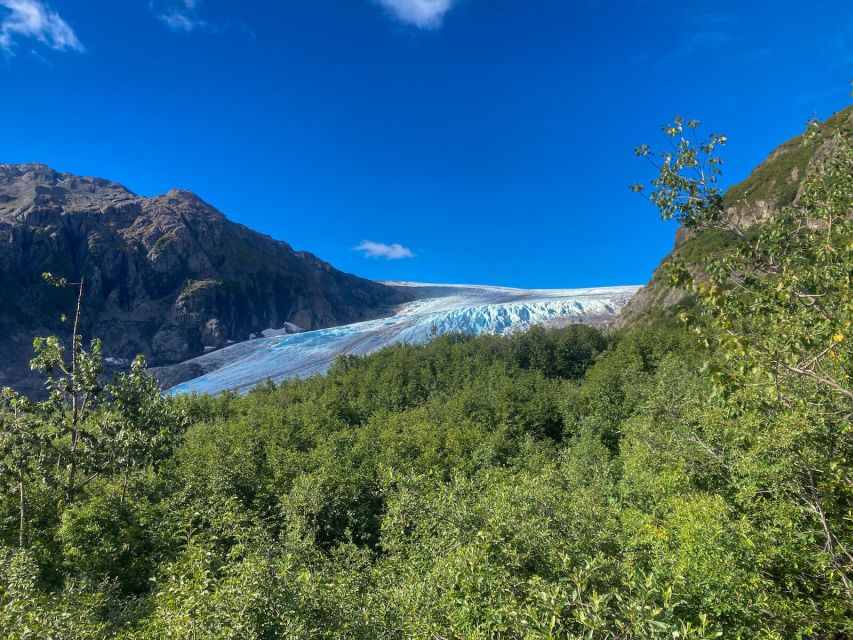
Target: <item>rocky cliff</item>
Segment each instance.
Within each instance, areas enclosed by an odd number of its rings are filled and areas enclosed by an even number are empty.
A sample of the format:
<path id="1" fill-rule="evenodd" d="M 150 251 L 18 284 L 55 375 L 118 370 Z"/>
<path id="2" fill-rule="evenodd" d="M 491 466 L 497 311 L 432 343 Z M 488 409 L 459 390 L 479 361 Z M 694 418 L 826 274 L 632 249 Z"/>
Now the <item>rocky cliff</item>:
<path id="1" fill-rule="evenodd" d="M 743 181 L 731 187 L 725 194 L 726 215 L 738 222 L 741 228 L 746 229 L 765 220 L 780 208 L 796 203 L 803 179 L 813 164 L 820 161 L 836 143 L 838 132 L 842 129 L 853 130 L 853 107 L 848 107 L 819 125 L 813 137 L 800 135 L 782 144 Z M 689 304 L 686 292 L 671 286 L 663 268 L 659 266 L 648 284 L 635 295 L 614 323 L 617 328 L 644 324 L 666 316 L 684 304 Z M 704 256 L 732 247 L 736 241 L 735 235 L 715 230 L 690 235 L 681 227 L 677 232 L 673 250 L 664 260 L 674 257 L 683 258 L 688 265 L 698 265 Z"/>
<path id="2" fill-rule="evenodd" d="M 192 193 L 177 190 L 151 198 L 140 197 L 115 182 L 60 173 L 40 164 L 0 165 L 0 329 L 5 339 L 0 344 L 0 383 L 31 391 L 36 383 L 28 368 L 34 336 L 52 334 L 67 336 L 71 331 L 61 314 L 71 315 L 75 291 L 71 288 L 57 289 L 42 280 L 43 271 L 74 281 L 85 280 L 82 329 L 85 338 L 103 337 L 106 355 L 116 364 L 143 352 L 153 365 L 174 363 L 289 322 L 309 330 L 384 316 L 406 299 L 404 292 L 341 272 L 316 257 L 228 220 L 222 213 Z"/>

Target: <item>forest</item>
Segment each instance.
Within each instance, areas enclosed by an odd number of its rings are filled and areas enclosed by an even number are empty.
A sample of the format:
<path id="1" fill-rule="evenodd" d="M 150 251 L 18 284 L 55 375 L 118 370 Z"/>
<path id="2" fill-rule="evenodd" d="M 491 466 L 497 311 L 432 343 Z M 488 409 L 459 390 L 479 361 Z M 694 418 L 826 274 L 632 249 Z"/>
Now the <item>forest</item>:
<path id="1" fill-rule="evenodd" d="M 696 262 L 668 261 L 668 278 L 691 295 L 677 309 L 617 331 L 576 325 L 499 337 L 440 336 L 423 346 L 397 345 L 370 356 L 341 358 L 327 375 L 260 386 L 246 395 L 164 397 L 142 359 L 110 382 L 102 380 L 100 345 L 75 335 L 69 343 L 54 337 L 36 341 L 33 367 L 44 373 L 48 399 L 28 399 L 4 389 L 0 411 L 2 498 L 0 505 L 0 635 L 5 638 L 241 638 L 473 638 L 597 639 L 602 638 L 849 638 L 853 632 L 853 354 L 849 345 L 853 331 L 853 140 L 841 131 L 831 154 L 812 167 L 796 201 L 747 230 L 726 216 L 719 184 L 721 135 L 693 144 L 696 123 L 678 119 L 663 131 L 672 144 L 659 153 L 641 146 L 636 153 L 656 164 L 657 178 L 639 191 L 696 237 L 716 238 Z"/>

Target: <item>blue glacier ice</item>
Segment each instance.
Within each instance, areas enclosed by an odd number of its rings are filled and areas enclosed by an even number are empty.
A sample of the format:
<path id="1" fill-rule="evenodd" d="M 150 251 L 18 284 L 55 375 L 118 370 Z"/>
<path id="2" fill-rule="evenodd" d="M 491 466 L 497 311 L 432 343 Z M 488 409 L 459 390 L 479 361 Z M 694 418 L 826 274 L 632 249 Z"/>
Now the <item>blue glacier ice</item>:
<path id="1" fill-rule="evenodd" d="M 639 287 L 631 286 L 580 289 L 534 290 L 464 285 L 435 285 L 408 283 L 392 283 L 398 286 L 411 287 L 418 300 L 401 306 L 395 315 L 385 318 L 325 329 L 296 333 L 286 333 L 241 342 L 183 363 L 204 374 L 170 388 L 169 393 L 216 393 L 228 390 L 246 392 L 258 383 L 270 379 L 276 382 L 293 377 L 304 377 L 325 372 L 337 357 L 344 354 L 367 354 L 395 343 L 423 343 L 436 334 L 459 332 L 471 334 L 495 333 L 504 334 L 537 325 L 558 326 L 579 322 L 602 324 L 611 321 Z"/>

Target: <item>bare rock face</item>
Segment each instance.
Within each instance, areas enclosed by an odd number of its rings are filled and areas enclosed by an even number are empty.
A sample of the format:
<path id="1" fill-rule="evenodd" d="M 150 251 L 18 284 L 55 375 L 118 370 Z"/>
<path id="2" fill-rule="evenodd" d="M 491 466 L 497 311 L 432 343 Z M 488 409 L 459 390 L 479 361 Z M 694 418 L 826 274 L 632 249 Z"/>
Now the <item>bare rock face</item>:
<path id="1" fill-rule="evenodd" d="M 42 280 L 43 271 L 75 281 L 85 278 L 83 329 L 84 338 L 102 337 L 106 355 L 122 361 L 142 352 L 153 366 L 174 363 L 289 322 L 309 330 L 370 319 L 388 313 L 406 298 L 404 292 L 341 272 L 316 257 L 228 220 L 222 213 L 190 192 L 177 190 L 152 198 L 139 197 L 117 183 L 57 172 L 41 164 L 0 165 L 0 330 L 5 339 L 0 344 L 0 384 L 31 391 L 37 383 L 28 370 L 35 335 L 69 335 L 70 327 L 59 318 L 73 311 L 74 290 L 53 288 Z"/>

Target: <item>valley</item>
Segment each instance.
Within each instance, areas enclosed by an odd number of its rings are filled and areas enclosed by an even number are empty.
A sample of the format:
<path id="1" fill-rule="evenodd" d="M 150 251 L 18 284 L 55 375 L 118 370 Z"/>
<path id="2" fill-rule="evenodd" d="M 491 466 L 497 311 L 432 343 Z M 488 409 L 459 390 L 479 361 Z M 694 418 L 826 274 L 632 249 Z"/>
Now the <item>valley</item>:
<path id="1" fill-rule="evenodd" d="M 396 343 L 421 344 L 438 334 L 459 333 L 478 335 L 488 333 L 503 335 L 538 325 L 554 328 L 576 323 L 582 323 L 603 326 L 611 322 L 639 288 L 635 286 L 577 289 L 533 290 L 467 285 L 444 285 L 390 282 L 385 284 L 403 290 L 416 301 L 401 306 L 394 315 L 384 318 L 317 330 L 258 338 L 235 344 L 177 365 L 160 369 L 155 373 L 170 393 L 216 393 L 233 390 L 244 393 L 260 382 L 268 380 L 279 382 L 292 377 L 304 377 L 324 373 L 337 357 L 344 355 L 365 355 Z"/>

